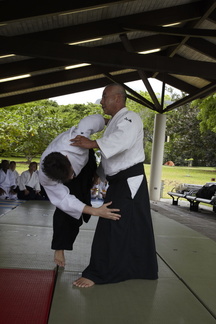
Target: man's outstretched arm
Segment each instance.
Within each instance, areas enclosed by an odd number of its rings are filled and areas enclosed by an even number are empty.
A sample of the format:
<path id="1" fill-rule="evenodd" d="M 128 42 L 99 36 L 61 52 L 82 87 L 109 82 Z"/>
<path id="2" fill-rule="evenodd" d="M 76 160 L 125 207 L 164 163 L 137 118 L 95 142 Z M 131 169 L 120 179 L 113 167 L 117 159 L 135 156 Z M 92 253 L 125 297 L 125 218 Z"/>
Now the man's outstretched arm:
<path id="1" fill-rule="evenodd" d="M 95 148 L 99 148 L 98 144 L 97 144 L 96 140 L 91 140 L 86 137 L 79 135 L 76 136 L 76 137 L 70 140 L 71 142 L 71 144 L 69 145 L 76 146 L 88 149 Z"/>
<path id="2" fill-rule="evenodd" d="M 93 216 L 97 216 L 108 219 L 113 220 L 119 220 L 121 216 L 122 215 L 115 213 L 121 211 L 118 209 L 108 208 L 108 206 L 113 202 L 108 202 L 110 203 L 106 203 L 99 207 L 97 207 L 97 208 L 86 205 L 83 210 L 83 213 L 89 214 Z"/>

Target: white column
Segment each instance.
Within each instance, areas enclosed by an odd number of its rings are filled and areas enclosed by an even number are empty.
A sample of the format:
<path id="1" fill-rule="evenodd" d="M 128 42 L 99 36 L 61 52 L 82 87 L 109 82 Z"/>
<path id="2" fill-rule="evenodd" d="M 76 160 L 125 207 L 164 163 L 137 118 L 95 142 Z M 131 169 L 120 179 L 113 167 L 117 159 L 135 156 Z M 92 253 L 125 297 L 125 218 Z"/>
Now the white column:
<path id="1" fill-rule="evenodd" d="M 166 119 L 166 115 L 162 114 L 156 114 L 155 116 L 154 127 L 154 131 L 151 161 L 150 183 L 149 190 L 150 200 L 159 201 L 160 199 L 161 179 L 162 171 L 163 159 L 164 147 L 165 139 Z"/>

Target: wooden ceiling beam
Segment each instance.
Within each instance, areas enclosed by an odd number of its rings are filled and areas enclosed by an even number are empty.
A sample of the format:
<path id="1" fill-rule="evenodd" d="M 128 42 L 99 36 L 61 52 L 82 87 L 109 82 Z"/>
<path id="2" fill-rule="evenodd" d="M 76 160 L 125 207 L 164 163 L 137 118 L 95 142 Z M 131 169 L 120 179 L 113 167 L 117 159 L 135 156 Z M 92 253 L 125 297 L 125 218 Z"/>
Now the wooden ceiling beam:
<path id="1" fill-rule="evenodd" d="M 110 35 L 120 34 L 125 32 L 123 26 L 130 22 L 130 24 L 143 24 L 143 20 L 149 26 L 156 24 L 159 25 L 170 24 L 178 21 L 183 22 L 196 20 L 201 17 L 202 13 L 201 7 L 203 2 L 201 1 L 191 3 L 168 8 L 159 9 L 151 11 L 129 15 L 115 18 L 97 21 L 55 29 L 40 32 L 30 33 L 25 37 L 37 39 L 46 40 L 63 43 L 69 43 L 76 42 L 99 37 L 104 37 Z"/>
<path id="2" fill-rule="evenodd" d="M 122 83 L 122 85 L 125 89 L 127 91 L 133 95 L 132 99 L 134 97 L 138 99 L 140 104 L 141 104 L 148 107 L 149 108 L 154 109 L 154 104 L 153 106 L 152 102 L 148 101 L 147 99 L 143 97 L 138 93 L 129 87 Z M 115 76 L 113 76 L 108 73 L 104 73 L 105 77 L 114 83 L 118 83 L 118 82 Z"/>
<path id="3" fill-rule="evenodd" d="M 188 46 L 192 48 L 200 53 L 209 57 L 213 59 L 216 59 L 216 45 L 212 43 L 207 41 L 208 40 L 202 39 L 203 38 L 197 39 L 192 38 L 187 41 L 186 46 Z"/>
<path id="4" fill-rule="evenodd" d="M 206 29 L 197 28 L 175 27 L 152 26 L 148 25 L 144 25 L 132 24 L 129 22 L 124 28 L 125 30 L 136 31 L 145 31 L 156 32 L 154 33 L 169 35 L 178 36 L 199 37 L 197 38 L 204 37 L 211 37 L 215 38 L 216 36 L 216 30 Z"/>
<path id="5" fill-rule="evenodd" d="M 13 9 L 11 9 L 11 3 L 7 1 L 0 1 L 0 21 L 3 22 L 32 18 L 34 17 L 61 13 L 83 11 L 93 9 L 104 6 L 109 6 L 118 3 L 124 3 L 126 0 L 94 0 L 88 1 L 90 0 L 68 1 L 48 1 L 38 0 L 33 6 L 31 2 L 27 1 L 13 2 Z M 132 0 L 127 0 L 127 1 L 134 1 Z"/>
<path id="6" fill-rule="evenodd" d="M 204 97 L 210 94 L 210 93 L 214 93 L 216 90 L 216 83 L 213 83 L 199 90 L 195 93 L 191 95 L 189 95 L 183 98 L 168 106 L 164 109 L 164 112 L 167 112 L 172 110 L 175 108 L 179 107 L 188 103 L 201 97 L 201 96 Z"/>
<path id="7" fill-rule="evenodd" d="M 11 81 L 10 82 L 0 83 L 0 93 L 10 93 L 14 91 L 19 91 L 23 88 L 23 91 L 28 90 L 33 87 L 48 86 L 53 87 L 53 84 L 64 83 L 62 82 L 72 80 L 79 79 L 83 79 L 86 77 L 94 76 L 97 68 L 90 66 L 69 70 L 63 70 L 36 76 L 29 78 Z M 166 83 L 184 92 L 189 93 L 193 93 L 197 91 L 197 88 L 185 82 L 170 75 L 166 75 Z M 122 77 L 130 75 L 134 75 L 134 80 L 138 80 L 140 78 L 137 72 L 125 72 L 121 71 Z M 114 73 L 119 70 L 114 68 L 108 69 L 106 67 L 106 72 L 110 73 Z M 164 78 L 164 74 L 158 74 L 157 79 L 163 83 Z M 98 75 L 102 74 L 103 72 L 100 67 L 100 71 L 97 71 Z M 151 73 L 146 73 L 146 77 L 149 78 L 151 77 Z M 133 81 L 131 77 L 130 80 Z"/>
<path id="8" fill-rule="evenodd" d="M 208 21 L 209 19 L 212 23 L 216 23 L 216 10 L 214 11 L 208 16 Z"/>
<path id="9" fill-rule="evenodd" d="M 182 80 L 170 75 L 166 74 L 165 79 L 166 77 L 166 84 L 171 86 L 175 88 L 180 90 L 181 91 L 189 94 L 192 93 L 196 92 L 198 90 L 197 87 L 194 86 Z M 156 79 L 161 81 L 162 83 L 164 80 L 164 74 L 159 73 Z"/>
<path id="10" fill-rule="evenodd" d="M 59 83 L 70 82 L 71 80 L 75 80 L 84 78 L 87 76 L 93 76 L 98 73 L 97 72 L 93 66 L 90 66 L 86 67 L 85 71 L 81 68 L 79 68 L 75 70 L 64 70 L 57 72 L 44 74 L 30 77 L 16 80 L 8 82 L 1 82 L 0 85 L 0 94 L 2 93 L 7 94 L 18 91 L 26 91 L 30 89 L 44 87 L 48 86 L 53 87 Z"/>
<path id="11" fill-rule="evenodd" d="M 63 61 L 68 64 L 72 61 L 82 62 L 99 65 L 133 69 L 143 69 L 147 71 L 163 72 L 167 73 L 194 76 L 204 78 L 216 79 L 215 63 L 213 63 L 164 57 L 151 54 L 146 55 L 142 55 L 114 50 L 105 50 L 101 48 L 87 48 L 80 46 L 70 46 L 52 43 L 50 42 L 44 42 L 30 39 L 26 40 L 25 38 L 7 37 L 0 36 L 0 47 L 6 48 L 11 51 L 17 54 Z"/>
<path id="12" fill-rule="evenodd" d="M 189 22 L 187 26 L 187 27 L 194 28 L 198 28 L 202 23 L 205 19 L 207 19 L 210 14 L 215 10 L 216 6 L 216 2 L 214 0 L 214 4 L 212 1 L 206 1 L 202 8 L 203 8 L 203 13 L 199 20 L 193 22 Z M 182 40 L 175 48 L 172 52 L 169 53 L 169 57 L 173 57 L 177 52 L 179 48 L 183 45 L 189 40 L 190 36 L 185 36 Z"/>
<path id="13" fill-rule="evenodd" d="M 58 60 L 52 60 L 36 58 L 37 59 L 32 58 L 34 59 L 29 59 L 16 62 L 6 63 L 1 65 L 1 72 L 0 77 L 1 79 L 16 76 L 22 74 L 29 74 L 40 73 L 42 72 L 46 74 L 49 70 L 53 70 L 56 69 L 56 71 L 65 67 L 65 62 L 62 62 Z"/>
<path id="14" fill-rule="evenodd" d="M 160 111 L 161 109 L 160 103 L 159 102 L 152 88 L 150 83 L 149 82 L 145 71 L 141 69 L 139 69 L 137 70 L 140 77 L 146 87 L 147 91 L 148 91 L 157 110 Z M 122 35 L 120 35 L 120 38 L 126 50 L 126 51 L 130 52 L 134 52 L 134 51 L 133 47 L 126 34 Z"/>
<path id="15" fill-rule="evenodd" d="M 158 111 L 154 106 L 150 108 L 151 107 L 149 107 L 142 103 L 144 102 L 135 97 L 128 94 L 127 93 L 127 98 L 139 104 L 149 108 L 150 109 L 156 112 L 158 112 Z"/>
<path id="16" fill-rule="evenodd" d="M 202 3 L 201 8 L 202 13 L 200 18 L 196 21 L 192 21 L 186 24 L 185 28 L 187 27 L 193 28 L 197 28 L 201 25 L 203 21 L 209 17 L 214 11 L 216 7 L 216 2 L 211 0 L 209 0 Z M 190 38 L 190 36 L 186 35 L 188 36 L 183 37 L 180 43 L 172 49 L 168 51 L 167 52 L 167 56 L 171 58 L 172 57 L 173 57 L 177 54 L 179 49 L 184 45 L 185 45 Z M 155 73 L 154 76 L 155 78 L 157 75 L 157 73 Z"/>
<path id="17" fill-rule="evenodd" d="M 75 93 L 94 89 L 104 87 L 109 84 L 106 77 L 102 77 L 99 79 L 85 81 L 81 81 L 77 83 L 65 85 L 60 84 L 53 87 L 50 84 L 50 87 L 42 90 L 38 90 L 32 89 L 26 92 L 25 89 L 22 93 L 16 94 L 12 94 L 6 97 L 0 97 L 0 107 L 5 107 L 32 101 L 50 98 L 65 95 L 70 93 L 71 94 Z M 140 79 L 136 71 L 134 72 L 130 72 L 126 74 L 122 75 L 116 75 L 116 79 L 118 83 L 129 82 L 134 81 Z"/>
<path id="18" fill-rule="evenodd" d="M 6 63 L 1 65 L 1 78 L 5 78 L 25 73 L 36 73 L 45 70 L 54 69 L 59 70 L 57 69 L 62 68 L 67 64 L 58 60 L 54 60 L 35 58 L 27 58 L 26 60 L 22 59 L 21 61 Z M 154 48 L 158 48 L 164 46 L 173 46 L 177 44 L 179 40 L 177 37 L 170 36 L 164 35 L 155 35 L 146 37 L 130 40 L 131 44 L 133 47 L 135 52 L 151 50 L 150 49 Z M 122 50 L 122 42 L 117 42 L 119 43 L 110 44 L 98 47 L 98 48 L 107 49 Z M 3 54 L 3 48 L 0 53 L 1 55 L 5 54 L 5 49 Z"/>

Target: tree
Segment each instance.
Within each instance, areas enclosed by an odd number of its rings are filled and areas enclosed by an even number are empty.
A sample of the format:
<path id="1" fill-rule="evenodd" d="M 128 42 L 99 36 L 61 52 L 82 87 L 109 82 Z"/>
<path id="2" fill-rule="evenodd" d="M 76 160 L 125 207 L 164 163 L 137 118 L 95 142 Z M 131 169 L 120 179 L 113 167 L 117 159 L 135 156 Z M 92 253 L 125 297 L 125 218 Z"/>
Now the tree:
<path id="1" fill-rule="evenodd" d="M 43 100 L 41 101 L 28 103 L 18 106 L 13 106 L 6 109 L 2 109 L 1 120 L 1 131 L 0 140 L 3 145 L 1 147 L 1 152 L 5 152 L 5 151 L 13 156 L 18 155 L 24 155 L 29 162 L 34 157 L 41 154 L 51 140 L 59 134 L 64 128 L 64 123 L 63 119 L 59 118 L 56 112 L 56 103 L 48 100 Z"/>
<path id="2" fill-rule="evenodd" d="M 153 138 L 154 122 L 155 112 L 146 107 L 142 106 L 144 105 L 139 104 L 134 101 L 130 99 L 127 99 L 127 106 L 129 110 L 133 110 L 134 112 L 138 113 L 141 118 L 143 122 L 144 132 L 144 143 L 145 159 L 145 163 L 150 163 L 151 161 L 151 155 Z M 144 92 L 140 91 L 140 95 L 141 95 L 146 99 L 150 101 L 151 101 L 151 99 L 148 92 Z"/>
<path id="3" fill-rule="evenodd" d="M 200 128 L 201 132 L 205 132 L 205 131 L 209 130 L 216 133 L 216 94 L 213 95 L 208 97 L 204 99 L 195 100 L 192 104 L 192 107 L 196 107 L 200 109 L 198 116 L 198 118 L 201 122 L 200 123 Z"/>
<path id="4" fill-rule="evenodd" d="M 40 155 L 51 141 L 59 134 L 72 126 L 77 125 L 82 118 L 90 114 L 102 113 L 102 108 L 99 106 L 94 104 L 82 105 L 77 104 L 73 105 L 59 106 L 55 101 L 47 100 L 42 100 L 40 101 L 32 102 L 20 105 L 7 107 L 6 109 L 1 109 L 0 123 L 0 140 L 1 142 L 0 153 L 4 155 L 10 155 L 15 156 L 20 155 L 25 157 L 29 162 L 34 157 Z M 95 137 L 99 135 L 96 134 Z"/>
<path id="5" fill-rule="evenodd" d="M 91 103 L 86 104 L 76 104 L 62 105 L 58 107 L 58 116 L 63 119 L 66 128 L 70 128 L 73 124 L 74 125 L 78 124 L 81 119 L 91 114 L 102 114 L 103 112 L 102 108 L 98 105 Z"/>
<path id="6" fill-rule="evenodd" d="M 200 111 L 198 107 L 187 104 L 172 111 L 168 114 L 167 123 L 167 135 L 169 135 L 170 139 L 169 143 L 165 143 L 165 152 L 164 154 L 165 160 L 172 160 L 177 165 L 183 165 L 187 164 L 188 159 L 193 159 L 193 165 L 196 166 L 200 165 L 211 166 L 215 166 L 216 160 L 216 154 L 215 150 L 216 144 L 216 134 L 209 130 L 205 132 L 201 133 L 200 130 L 200 122 L 197 117 Z"/>

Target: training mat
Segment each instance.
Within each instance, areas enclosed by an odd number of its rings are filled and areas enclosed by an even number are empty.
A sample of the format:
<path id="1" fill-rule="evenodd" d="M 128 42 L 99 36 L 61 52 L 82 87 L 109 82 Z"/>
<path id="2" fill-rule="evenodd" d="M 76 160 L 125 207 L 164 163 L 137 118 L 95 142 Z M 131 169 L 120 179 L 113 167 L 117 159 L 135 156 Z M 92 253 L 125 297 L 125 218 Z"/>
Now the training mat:
<path id="1" fill-rule="evenodd" d="M 0 269 L 0 301 L 1 309 L 0 324 L 39 324 L 43 324 L 47 323 L 54 286 L 55 278 L 55 271 L 51 270 L 37 270 L 15 269 Z"/>
<path id="2" fill-rule="evenodd" d="M 0 200 L 0 216 L 3 215 L 9 211 L 12 210 L 18 206 L 19 206 L 25 202 L 27 201 L 23 200 Z"/>
<path id="3" fill-rule="evenodd" d="M 72 282 L 77 279 L 78 275 L 77 273 L 63 271 L 58 273 L 56 285 L 48 324 L 147 324 L 215 324 L 215 319 L 211 315 L 195 296 L 190 291 L 168 268 L 166 271 L 161 271 L 159 280 L 130 280 L 116 284 L 98 285 L 88 288 L 79 288 L 72 286 Z"/>

